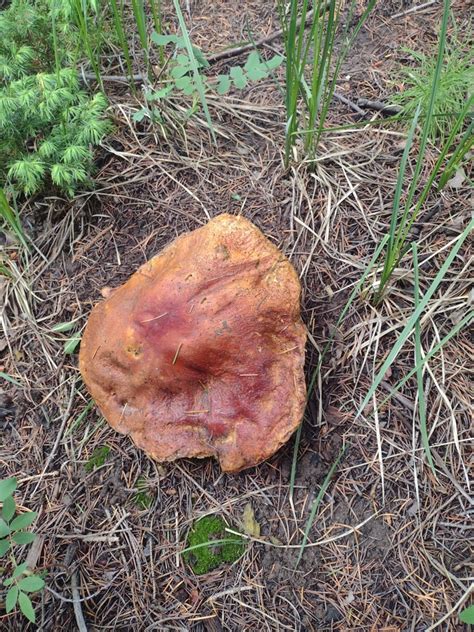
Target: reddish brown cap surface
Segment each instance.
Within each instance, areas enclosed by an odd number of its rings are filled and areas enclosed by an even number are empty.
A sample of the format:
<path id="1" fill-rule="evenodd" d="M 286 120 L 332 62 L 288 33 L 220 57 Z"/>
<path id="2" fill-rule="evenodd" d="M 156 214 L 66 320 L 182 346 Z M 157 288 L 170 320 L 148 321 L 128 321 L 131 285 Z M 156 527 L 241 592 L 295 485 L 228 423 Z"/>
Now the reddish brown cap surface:
<path id="1" fill-rule="evenodd" d="M 269 457 L 286 441 L 301 421 L 305 405 L 306 393 L 303 369 L 306 332 L 300 317 L 300 283 L 294 268 L 284 256 L 253 224 L 241 217 L 222 214 L 205 226 L 181 236 L 143 266 L 125 283 L 92 310 L 81 344 L 79 363 L 84 381 L 106 419 L 118 431 L 130 435 L 137 445 L 158 461 L 170 461 L 178 458 L 216 456 L 224 471 L 235 471 L 255 465 Z"/>

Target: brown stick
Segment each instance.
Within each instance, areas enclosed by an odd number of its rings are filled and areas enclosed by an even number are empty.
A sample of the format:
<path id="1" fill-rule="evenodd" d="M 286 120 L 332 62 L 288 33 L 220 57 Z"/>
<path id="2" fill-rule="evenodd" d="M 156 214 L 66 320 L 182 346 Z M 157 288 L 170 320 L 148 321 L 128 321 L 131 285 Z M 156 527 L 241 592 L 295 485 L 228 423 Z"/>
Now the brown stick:
<path id="1" fill-rule="evenodd" d="M 422 4 L 414 6 L 408 9 L 396 14 L 391 16 L 391 19 L 395 19 L 415 12 L 423 10 L 429 7 L 434 4 L 435 4 L 436 0 L 430 0 Z"/>
<path id="2" fill-rule="evenodd" d="M 207 61 L 211 64 L 226 59 L 240 55 L 244 53 L 263 46 L 264 45 L 270 43 L 279 38 L 283 35 L 285 29 L 280 29 L 275 31 L 269 35 L 249 43 L 233 48 L 218 52 L 207 57 Z M 305 20 L 305 25 L 312 20 L 314 14 L 314 10 L 312 10 L 307 13 Z M 326 3 L 320 10 L 320 15 L 329 9 L 329 3 Z M 301 19 L 297 21 L 297 26 L 301 26 Z"/>
<path id="3" fill-rule="evenodd" d="M 363 108 L 377 110 L 383 113 L 392 114 L 394 115 L 399 113 L 402 109 L 400 106 L 387 104 L 380 101 L 375 101 L 363 98 L 359 98 L 357 102 L 358 106 Z"/>
<path id="4" fill-rule="evenodd" d="M 338 100 L 346 105 L 347 105 L 357 113 L 362 116 L 366 116 L 366 113 L 360 106 L 349 99 L 345 96 L 335 91 L 333 96 Z"/>

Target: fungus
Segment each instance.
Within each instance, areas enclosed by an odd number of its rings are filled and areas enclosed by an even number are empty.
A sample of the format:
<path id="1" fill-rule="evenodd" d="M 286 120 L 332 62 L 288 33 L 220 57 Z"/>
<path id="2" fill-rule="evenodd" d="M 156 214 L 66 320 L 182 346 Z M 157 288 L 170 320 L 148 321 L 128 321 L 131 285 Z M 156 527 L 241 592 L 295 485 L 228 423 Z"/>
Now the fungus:
<path id="1" fill-rule="evenodd" d="M 107 421 L 119 432 L 130 435 L 137 445 L 160 463 L 183 457 L 216 457 L 224 471 L 234 472 L 255 465 L 271 456 L 284 444 L 300 423 L 305 406 L 306 392 L 303 368 L 306 332 L 300 316 L 300 283 L 292 264 L 252 223 L 241 217 L 222 214 L 203 227 L 182 235 L 135 272 L 125 284 L 109 293 L 92 311 L 81 342 L 79 365 L 85 384 Z"/>

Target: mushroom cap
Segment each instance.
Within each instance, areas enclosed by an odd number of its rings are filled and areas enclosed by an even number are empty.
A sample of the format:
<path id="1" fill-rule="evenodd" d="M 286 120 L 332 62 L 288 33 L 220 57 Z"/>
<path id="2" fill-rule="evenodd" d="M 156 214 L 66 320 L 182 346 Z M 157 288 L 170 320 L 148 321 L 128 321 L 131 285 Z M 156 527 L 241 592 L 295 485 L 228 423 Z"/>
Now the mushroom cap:
<path id="1" fill-rule="evenodd" d="M 107 421 L 119 432 L 130 435 L 136 444 L 158 462 L 171 461 L 181 457 L 216 457 L 224 471 L 234 472 L 255 465 L 273 455 L 299 425 L 305 408 L 304 354 L 306 331 L 300 316 L 300 281 L 291 263 L 252 223 L 242 217 L 222 214 L 201 228 L 182 235 L 137 270 L 126 283 L 115 290 L 92 310 L 81 342 L 79 365 L 85 384 Z"/>

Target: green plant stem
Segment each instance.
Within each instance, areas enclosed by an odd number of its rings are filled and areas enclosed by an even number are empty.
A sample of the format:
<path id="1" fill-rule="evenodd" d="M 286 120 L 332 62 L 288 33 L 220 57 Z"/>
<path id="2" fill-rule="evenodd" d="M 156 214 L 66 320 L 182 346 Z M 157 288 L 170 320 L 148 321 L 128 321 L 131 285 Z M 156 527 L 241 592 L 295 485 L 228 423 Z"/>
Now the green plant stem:
<path id="1" fill-rule="evenodd" d="M 209 111 L 205 92 L 205 88 L 203 80 L 199 72 L 199 66 L 197 62 L 195 54 L 181 9 L 179 2 L 179 0 L 172 0 L 177 14 L 179 24 L 192 69 L 194 79 L 205 116 L 214 144 L 217 144 L 217 140 Z"/>
<path id="2" fill-rule="evenodd" d="M 154 27 L 156 32 L 161 35 L 163 33 L 162 22 L 162 11 L 161 0 L 150 0 L 150 4 L 153 18 Z M 159 46 L 158 50 L 159 52 L 159 62 L 161 67 L 163 67 L 165 63 L 165 59 L 164 46 Z"/>
<path id="3" fill-rule="evenodd" d="M 349 297 L 339 315 L 332 333 L 324 346 L 322 351 L 319 357 L 317 365 L 312 374 L 310 382 L 308 386 L 306 403 L 307 405 L 312 395 L 314 387 L 325 357 L 333 342 L 337 329 L 343 321 L 354 300 L 359 294 L 367 278 L 371 272 L 388 240 L 388 234 L 377 247 L 370 261 L 361 277 L 350 294 Z M 295 436 L 295 440 L 293 450 L 292 465 L 290 475 L 289 490 L 290 498 L 293 498 L 296 474 L 298 453 L 301 438 L 302 422 L 299 426 Z"/>
<path id="4" fill-rule="evenodd" d="M 401 161 L 393 201 L 391 219 L 389 230 L 387 248 L 384 264 L 378 289 L 375 296 L 375 305 L 379 304 L 383 297 L 387 283 L 390 278 L 397 261 L 399 254 L 395 249 L 397 227 L 399 223 L 399 211 L 406 169 L 411 148 L 421 108 L 419 105 L 411 124 Z"/>
<path id="5" fill-rule="evenodd" d="M 103 84 L 101 76 L 99 60 L 94 51 L 89 31 L 89 18 L 87 10 L 87 4 L 86 0 L 70 0 L 73 9 L 73 13 L 80 36 L 82 44 L 93 69 L 97 81 L 101 89 L 103 90 Z"/>
<path id="6" fill-rule="evenodd" d="M 136 86 L 128 42 L 123 26 L 123 5 L 120 9 L 116 0 L 109 0 L 109 5 L 112 12 L 113 23 L 115 32 L 125 58 L 127 72 L 133 94 L 137 94 Z"/>
<path id="7" fill-rule="evenodd" d="M 312 38 L 314 46 L 311 88 L 308 92 L 308 110 L 309 114 L 307 126 L 310 129 L 315 129 L 315 132 L 308 134 L 305 138 L 305 148 L 310 160 L 314 157 L 316 151 L 315 142 L 315 138 L 320 136 L 322 122 L 320 117 L 317 128 L 315 127 L 316 123 L 316 119 L 321 112 L 321 103 L 327 82 L 327 78 L 334 45 L 335 25 L 337 25 L 336 0 L 331 0 L 329 7 L 328 13 L 320 17 L 319 10 L 319 5 L 317 10 L 318 19 L 314 21 L 315 27 L 312 37 L 308 38 L 309 43 Z"/>
<path id="8" fill-rule="evenodd" d="M 286 167 L 289 163 L 298 134 L 304 134 L 304 151 L 310 161 L 314 161 L 336 86 L 337 79 L 344 60 L 363 24 L 375 5 L 375 0 L 370 0 L 366 8 L 353 31 L 352 36 L 348 38 L 348 31 L 355 5 L 355 1 L 351 2 L 344 35 L 345 45 L 338 54 L 335 65 L 333 63 L 336 36 L 341 22 L 341 8 L 337 0 L 315 0 L 308 32 L 306 36 L 306 22 L 310 13 L 308 0 L 290 0 L 288 17 L 284 1 L 279 0 L 278 7 L 284 40 L 286 63 L 285 81 L 286 85 L 285 107 L 286 111 L 286 129 L 284 159 Z M 308 68 L 310 73 L 309 83 L 304 76 Z"/>
<path id="9" fill-rule="evenodd" d="M 352 4 L 349 11 L 349 15 L 346 19 L 346 27 L 343 40 L 347 41 L 337 59 L 336 65 L 331 82 L 323 83 L 326 87 L 322 100 L 321 112 L 317 128 L 317 134 L 311 150 L 311 154 L 313 158 L 322 136 L 329 111 L 330 105 L 334 96 L 338 79 L 342 65 L 354 43 L 363 25 L 374 8 L 376 0 L 369 0 L 366 8 L 357 23 L 350 37 L 348 37 L 348 32 L 349 26 L 352 20 L 352 16 L 355 3 Z M 333 33 L 330 46 L 330 52 L 329 61 L 327 65 L 329 69 L 334 48 L 335 29 L 332 29 Z"/>
<path id="10" fill-rule="evenodd" d="M 297 560 L 296 559 L 295 568 L 298 566 L 302 558 L 316 514 L 323 497 L 340 462 L 348 446 L 344 446 L 340 451 L 336 459 L 327 474 L 321 486 L 317 496 L 314 500 L 311 507 L 310 513 L 307 520 L 303 537 Z"/>
<path id="11" fill-rule="evenodd" d="M 415 309 L 409 318 L 408 321 L 392 347 L 386 359 L 380 368 L 369 390 L 357 411 L 356 418 L 360 416 L 367 405 L 383 379 L 387 371 L 392 364 L 411 333 L 417 320 L 426 308 L 431 298 L 441 283 L 463 244 L 474 228 L 474 219 L 472 219 L 456 241 L 452 249 L 438 272 Z"/>
<path id="12" fill-rule="evenodd" d="M 427 429 L 426 403 L 424 390 L 423 369 L 422 363 L 423 359 L 421 340 L 421 315 L 415 323 L 415 362 L 417 383 L 418 395 L 418 407 L 420 426 L 420 432 L 422 440 L 422 444 L 425 451 L 426 457 L 434 475 L 436 478 L 436 473 L 429 443 L 429 437 Z M 414 277 L 414 300 L 415 308 L 418 308 L 420 300 L 419 268 L 417 244 L 413 242 L 412 246 Z"/>
<path id="13" fill-rule="evenodd" d="M 149 78 L 152 79 L 149 49 L 149 45 L 147 31 L 147 22 L 143 0 L 132 0 L 132 9 L 144 57 L 145 67 Z"/>

